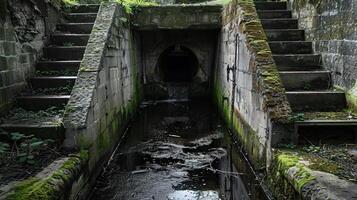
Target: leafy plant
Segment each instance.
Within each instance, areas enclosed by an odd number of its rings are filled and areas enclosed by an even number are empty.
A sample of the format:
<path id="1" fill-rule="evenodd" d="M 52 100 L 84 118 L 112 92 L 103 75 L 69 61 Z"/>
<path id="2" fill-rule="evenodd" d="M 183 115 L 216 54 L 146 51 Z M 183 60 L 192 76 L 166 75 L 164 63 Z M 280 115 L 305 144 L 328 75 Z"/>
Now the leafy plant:
<path id="1" fill-rule="evenodd" d="M 280 148 L 293 149 L 297 148 L 296 147 L 296 145 L 292 144 L 278 144 L 279 149 Z"/>
<path id="2" fill-rule="evenodd" d="M 304 121 L 305 119 L 305 114 L 303 113 L 298 113 L 294 114 L 294 115 L 290 117 L 290 121 L 294 122 L 297 121 Z"/>
<path id="3" fill-rule="evenodd" d="M 2 154 L 9 150 L 10 145 L 6 143 L 0 142 L 0 154 Z"/>
<path id="4" fill-rule="evenodd" d="M 303 147 L 303 150 L 308 153 L 316 153 L 320 151 L 321 149 L 321 147 L 313 145 L 309 145 L 311 146 L 307 146 Z"/>
<path id="5" fill-rule="evenodd" d="M 25 135 L 17 132 L 13 132 L 15 133 L 6 134 L 11 141 L 12 144 L 11 149 L 9 144 L 0 142 L 0 153 L 9 155 L 12 159 L 17 159 L 15 160 L 21 163 L 34 164 L 35 164 L 35 160 L 36 156 L 40 154 L 40 150 L 47 147 L 50 144 L 54 142 L 54 141 L 49 139 L 45 140 L 44 140 L 34 137 L 34 135 Z"/>

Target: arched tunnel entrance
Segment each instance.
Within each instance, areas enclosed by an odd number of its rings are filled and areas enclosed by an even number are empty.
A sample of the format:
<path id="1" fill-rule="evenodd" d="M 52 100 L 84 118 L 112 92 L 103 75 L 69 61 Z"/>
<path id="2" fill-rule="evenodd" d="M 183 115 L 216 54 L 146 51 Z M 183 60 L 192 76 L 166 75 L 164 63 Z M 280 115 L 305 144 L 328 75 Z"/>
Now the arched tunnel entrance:
<path id="1" fill-rule="evenodd" d="M 179 45 L 175 45 L 177 46 L 172 46 L 167 48 L 160 56 L 158 62 L 158 67 L 162 80 L 166 82 L 191 82 L 197 72 L 198 68 L 198 60 L 195 54 L 189 49 Z"/>

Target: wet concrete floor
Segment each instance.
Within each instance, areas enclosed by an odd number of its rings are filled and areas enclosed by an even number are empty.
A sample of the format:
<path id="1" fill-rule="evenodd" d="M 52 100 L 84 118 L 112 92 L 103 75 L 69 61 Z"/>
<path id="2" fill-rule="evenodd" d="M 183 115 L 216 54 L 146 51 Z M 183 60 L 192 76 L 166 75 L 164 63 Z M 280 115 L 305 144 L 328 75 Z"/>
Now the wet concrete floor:
<path id="1" fill-rule="evenodd" d="M 138 116 L 131 126 L 124 140 L 114 155 L 112 160 L 97 180 L 91 199 L 146 200 L 165 200 L 207 200 L 230 199 L 267 199 L 254 176 L 248 172 L 250 167 L 244 164 L 244 160 L 237 152 L 232 143 L 228 134 L 217 118 L 214 106 L 209 103 L 201 102 L 195 102 L 143 103 Z M 240 170 L 234 165 L 239 165 Z"/>

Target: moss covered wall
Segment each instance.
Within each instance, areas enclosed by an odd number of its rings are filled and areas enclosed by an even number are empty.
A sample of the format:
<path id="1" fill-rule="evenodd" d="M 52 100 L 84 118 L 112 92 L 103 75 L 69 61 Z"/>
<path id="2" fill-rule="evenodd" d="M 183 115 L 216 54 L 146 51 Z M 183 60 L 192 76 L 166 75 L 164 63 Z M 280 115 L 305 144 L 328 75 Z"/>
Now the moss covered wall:
<path id="1" fill-rule="evenodd" d="M 217 58 L 214 75 L 214 98 L 228 125 L 238 138 L 256 168 L 260 168 L 264 167 L 269 163 L 271 147 L 281 142 L 291 140 L 291 135 L 283 127 L 290 115 L 291 111 L 276 67 L 261 24 L 257 16 L 255 8 L 252 0 L 235 0 L 223 8 L 223 25 L 218 43 Z M 237 64 L 235 77 L 232 69 L 231 71 L 226 68 L 232 68 L 235 63 L 235 59 Z M 235 87 L 233 80 L 236 80 Z"/>
<path id="2" fill-rule="evenodd" d="M 323 65 L 326 69 L 331 70 L 334 84 L 344 89 L 349 94 L 347 97 L 350 107 L 356 111 L 357 111 L 357 59 L 357 1 L 353 0 L 291 0 L 289 1 L 294 17 L 299 18 L 299 27 L 305 30 L 307 39 L 314 42 L 314 48 L 316 52 L 321 53 Z"/>
<path id="3" fill-rule="evenodd" d="M 137 46 L 140 42 L 137 35 L 130 30 L 128 15 L 124 11 L 122 7 L 115 3 L 103 2 L 100 7 L 99 12 L 87 45 L 84 56 L 80 66 L 79 73 L 64 115 L 64 125 L 66 129 L 66 138 L 64 144 L 67 148 L 76 148 L 88 150 L 88 169 L 90 176 L 84 177 L 87 179 L 81 181 L 87 185 L 81 186 L 87 191 L 106 162 L 114 148 L 122 136 L 130 120 L 135 114 L 139 101 L 141 100 L 140 63 Z M 81 193 L 82 198 L 86 194 Z"/>

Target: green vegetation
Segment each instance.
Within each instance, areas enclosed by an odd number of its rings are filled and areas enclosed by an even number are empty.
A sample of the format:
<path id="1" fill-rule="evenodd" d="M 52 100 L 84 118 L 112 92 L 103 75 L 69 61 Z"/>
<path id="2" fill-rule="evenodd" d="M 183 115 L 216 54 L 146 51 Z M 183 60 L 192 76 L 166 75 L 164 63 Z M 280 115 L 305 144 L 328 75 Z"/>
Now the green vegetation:
<path id="1" fill-rule="evenodd" d="M 134 9 L 135 9 L 140 6 L 146 6 L 157 5 L 154 0 L 63 0 L 64 4 L 69 6 L 81 4 L 97 4 L 103 2 L 116 2 L 122 5 L 128 13 L 132 13 Z"/>
<path id="2" fill-rule="evenodd" d="M 33 165 L 36 161 L 36 156 L 38 156 L 42 150 L 49 148 L 48 146 L 54 142 L 53 140 L 44 140 L 34 137 L 34 135 L 26 135 L 16 132 L 12 133 L 2 132 L 0 134 L 9 141 L 8 143 L 0 142 L 0 157 L 1 159 L 0 164 L 11 161 L 16 160 L 17 162 L 29 164 Z"/>
<path id="3" fill-rule="evenodd" d="M 72 182 L 79 176 L 80 172 L 81 164 L 87 162 L 88 156 L 88 151 L 81 151 L 80 153 L 71 155 L 62 165 L 62 166 L 51 175 L 49 177 L 42 179 L 36 178 L 38 177 L 28 179 L 19 183 L 12 191 L 11 190 L 5 199 L 16 200 L 27 199 L 31 200 L 50 199 L 66 199 L 68 198 L 67 194 L 63 192 L 63 188 L 71 188 L 67 186 L 72 185 Z"/>

